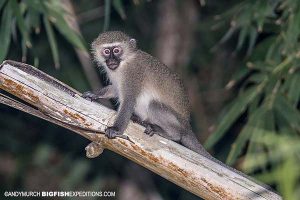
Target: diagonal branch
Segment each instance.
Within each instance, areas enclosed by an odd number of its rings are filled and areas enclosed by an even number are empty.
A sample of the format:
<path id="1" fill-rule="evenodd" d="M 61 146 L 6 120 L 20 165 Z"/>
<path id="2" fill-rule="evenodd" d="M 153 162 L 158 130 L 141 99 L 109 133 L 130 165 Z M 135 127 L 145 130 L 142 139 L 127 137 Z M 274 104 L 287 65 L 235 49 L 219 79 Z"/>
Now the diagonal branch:
<path id="1" fill-rule="evenodd" d="M 157 135 L 150 137 L 143 133 L 144 128 L 131 122 L 128 127 L 125 133 L 133 142 L 120 138 L 112 139 L 108 139 L 102 134 L 96 134 L 89 130 L 97 130 L 102 133 L 107 126 L 111 125 L 115 117 L 115 111 L 109 109 L 99 104 L 93 103 L 80 97 L 78 92 L 55 79 L 29 65 L 12 61 L 4 61 L 0 67 L 0 88 L 25 101 L 33 107 L 38 109 L 26 109 L 26 105 L 16 103 L 16 107 L 20 109 L 24 106 L 23 111 L 28 112 L 51 122 L 72 130 L 94 142 L 88 146 L 88 152 L 93 157 L 101 153 L 104 147 L 109 149 L 137 163 L 195 194 L 206 199 L 281 199 L 280 196 L 261 185 L 235 171 L 187 149 L 176 143 L 163 138 Z M 15 101 L 8 99 L 5 103 L 13 105 Z"/>

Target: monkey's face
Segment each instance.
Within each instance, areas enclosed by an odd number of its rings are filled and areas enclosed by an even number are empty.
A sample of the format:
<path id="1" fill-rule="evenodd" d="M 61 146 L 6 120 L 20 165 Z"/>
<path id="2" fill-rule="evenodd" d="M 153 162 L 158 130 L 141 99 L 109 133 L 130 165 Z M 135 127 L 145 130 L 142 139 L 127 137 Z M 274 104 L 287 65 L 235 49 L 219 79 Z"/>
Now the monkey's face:
<path id="1" fill-rule="evenodd" d="M 112 47 L 107 47 L 103 48 L 101 53 L 104 59 L 105 59 L 105 63 L 108 68 L 112 70 L 116 70 L 119 66 L 122 59 L 121 58 L 123 54 L 123 50 L 121 46 L 110 46 Z"/>
<path id="2" fill-rule="evenodd" d="M 102 33 L 93 41 L 92 46 L 92 51 L 94 58 L 100 66 L 103 66 L 106 71 L 117 71 L 117 69 L 123 67 L 123 63 L 129 63 L 127 62 L 135 56 L 135 52 L 137 48 L 136 40 L 119 31 L 110 31 Z"/>

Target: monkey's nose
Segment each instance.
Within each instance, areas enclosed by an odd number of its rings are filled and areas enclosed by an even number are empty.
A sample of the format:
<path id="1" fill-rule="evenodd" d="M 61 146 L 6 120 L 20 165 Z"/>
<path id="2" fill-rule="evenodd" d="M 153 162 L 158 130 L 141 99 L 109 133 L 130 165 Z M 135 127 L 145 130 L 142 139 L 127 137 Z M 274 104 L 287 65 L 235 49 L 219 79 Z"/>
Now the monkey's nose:
<path id="1" fill-rule="evenodd" d="M 113 61 L 107 61 L 106 63 L 109 69 L 114 70 L 119 66 L 119 62 Z"/>

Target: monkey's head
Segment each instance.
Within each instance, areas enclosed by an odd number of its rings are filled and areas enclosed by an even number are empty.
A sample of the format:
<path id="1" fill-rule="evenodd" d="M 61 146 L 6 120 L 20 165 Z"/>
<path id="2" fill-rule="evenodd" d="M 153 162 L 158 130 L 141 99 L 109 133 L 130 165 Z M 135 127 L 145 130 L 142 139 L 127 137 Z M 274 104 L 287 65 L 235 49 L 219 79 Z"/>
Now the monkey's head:
<path id="1" fill-rule="evenodd" d="M 124 33 L 119 31 L 109 31 L 107 32 L 101 33 L 94 41 L 92 44 L 92 52 L 93 50 L 94 57 L 99 64 L 111 70 L 116 70 L 125 59 L 125 58 L 128 59 L 137 48 L 136 45 L 136 40 L 130 37 Z"/>

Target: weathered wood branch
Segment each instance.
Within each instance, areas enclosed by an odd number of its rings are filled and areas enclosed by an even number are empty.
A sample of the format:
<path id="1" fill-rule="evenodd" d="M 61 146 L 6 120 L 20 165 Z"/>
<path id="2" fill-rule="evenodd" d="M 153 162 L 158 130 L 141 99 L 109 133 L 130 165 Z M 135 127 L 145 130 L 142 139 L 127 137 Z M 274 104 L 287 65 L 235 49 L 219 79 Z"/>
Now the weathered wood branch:
<path id="1" fill-rule="evenodd" d="M 101 154 L 102 148 L 107 148 L 137 163 L 195 194 L 206 199 L 268 199 L 272 200 L 281 199 L 280 196 L 242 175 L 233 171 L 174 142 L 163 138 L 157 135 L 150 137 L 143 133 L 144 128 L 138 124 L 130 123 L 125 133 L 133 142 L 120 138 L 112 139 L 108 139 L 102 134 L 97 134 L 86 130 L 89 129 L 98 130 L 102 133 L 107 126 L 111 125 L 114 120 L 115 112 L 99 104 L 88 101 L 80 97 L 78 92 L 29 65 L 24 64 L 12 61 L 4 61 L 0 67 L 0 88 L 27 102 L 38 110 L 29 111 L 25 109 L 19 108 L 20 109 L 74 131 L 94 142 L 89 148 Z"/>

